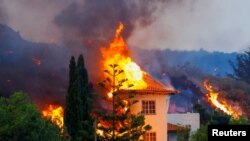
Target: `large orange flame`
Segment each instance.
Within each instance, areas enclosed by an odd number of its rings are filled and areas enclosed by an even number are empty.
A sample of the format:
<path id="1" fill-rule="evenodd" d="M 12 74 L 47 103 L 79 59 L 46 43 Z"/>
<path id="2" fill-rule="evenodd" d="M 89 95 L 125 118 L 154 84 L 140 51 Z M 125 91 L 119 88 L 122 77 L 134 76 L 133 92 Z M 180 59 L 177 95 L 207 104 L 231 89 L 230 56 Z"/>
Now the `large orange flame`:
<path id="1" fill-rule="evenodd" d="M 147 87 L 146 83 L 143 79 L 144 72 L 141 69 L 136 63 L 132 61 L 129 50 L 126 43 L 121 35 L 123 28 L 124 30 L 124 25 L 121 23 L 116 31 L 115 36 L 113 40 L 107 48 L 101 48 L 101 52 L 103 57 L 103 63 L 102 61 L 103 69 L 105 70 L 109 70 L 107 71 L 112 72 L 112 67 L 111 69 L 109 65 L 117 64 L 119 68 L 119 69 L 124 71 L 125 72 L 121 74 L 115 79 L 119 80 L 127 78 L 129 80 L 124 83 L 123 84 L 122 89 L 126 89 L 131 84 L 133 84 L 133 89 L 143 89 Z"/>
<path id="2" fill-rule="evenodd" d="M 203 84 L 205 88 L 208 92 L 206 96 L 207 96 L 207 98 L 211 104 L 220 110 L 236 119 L 240 119 L 238 118 L 242 115 L 242 111 L 240 107 L 236 106 L 234 106 L 230 105 L 228 101 L 224 100 L 220 100 L 218 99 L 219 93 L 214 91 L 213 87 L 209 82 L 208 80 L 205 80 Z"/>
<path id="3" fill-rule="evenodd" d="M 62 129 L 64 124 L 63 113 L 64 113 L 64 109 L 60 106 L 52 105 L 51 104 L 43 110 L 42 111 L 42 115 L 43 117 L 48 119 L 50 120 L 60 128 Z"/>

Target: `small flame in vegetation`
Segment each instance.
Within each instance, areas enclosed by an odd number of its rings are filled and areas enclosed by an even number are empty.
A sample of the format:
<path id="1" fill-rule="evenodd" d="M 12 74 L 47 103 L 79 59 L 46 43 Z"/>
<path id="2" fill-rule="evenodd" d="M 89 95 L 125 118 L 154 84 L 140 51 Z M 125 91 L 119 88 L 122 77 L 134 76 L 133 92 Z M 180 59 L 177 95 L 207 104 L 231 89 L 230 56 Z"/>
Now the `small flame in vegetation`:
<path id="1" fill-rule="evenodd" d="M 37 65 L 40 66 L 42 63 L 43 62 L 39 59 L 41 58 L 36 57 L 32 57 L 32 61 Z"/>
<path id="2" fill-rule="evenodd" d="M 43 117 L 48 119 L 50 120 L 60 128 L 62 129 L 64 124 L 64 120 L 63 117 L 64 111 L 63 107 L 54 105 L 52 105 L 51 104 L 43 110 L 42 111 L 42 115 Z"/>
<path id="3" fill-rule="evenodd" d="M 214 91 L 213 85 L 209 84 L 208 80 L 205 80 L 203 85 L 204 85 L 205 88 L 208 92 L 206 96 L 207 96 L 207 98 L 211 104 L 225 113 L 231 116 L 236 119 L 240 119 L 239 118 L 242 114 L 242 109 L 237 106 L 235 107 L 229 104 L 229 102 L 225 100 L 218 99 L 219 93 L 219 92 Z"/>

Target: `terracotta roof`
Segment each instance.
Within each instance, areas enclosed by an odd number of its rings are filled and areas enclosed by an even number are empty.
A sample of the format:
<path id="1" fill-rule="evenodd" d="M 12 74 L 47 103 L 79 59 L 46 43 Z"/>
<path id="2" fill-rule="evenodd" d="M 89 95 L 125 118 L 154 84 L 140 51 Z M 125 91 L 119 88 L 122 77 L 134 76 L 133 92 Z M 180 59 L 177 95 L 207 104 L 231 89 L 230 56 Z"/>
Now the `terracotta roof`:
<path id="1" fill-rule="evenodd" d="M 183 128 L 184 127 L 180 125 L 176 125 L 171 123 L 167 123 L 167 126 L 168 132 L 177 132 L 178 127 L 179 128 Z"/>
<path id="2" fill-rule="evenodd" d="M 132 92 L 138 94 L 156 94 L 167 95 L 172 94 L 176 94 L 180 93 L 178 91 L 171 88 L 168 88 L 160 82 L 155 79 L 151 76 L 149 74 L 145 73 L 144 75 L 144 79 L 147 84 L 147 88 L 143 89 L 139 89 L 133 90 L 134 89 L 124 90 L 120 90 L 119 94 L 120 93 L 125 93 Z"/>

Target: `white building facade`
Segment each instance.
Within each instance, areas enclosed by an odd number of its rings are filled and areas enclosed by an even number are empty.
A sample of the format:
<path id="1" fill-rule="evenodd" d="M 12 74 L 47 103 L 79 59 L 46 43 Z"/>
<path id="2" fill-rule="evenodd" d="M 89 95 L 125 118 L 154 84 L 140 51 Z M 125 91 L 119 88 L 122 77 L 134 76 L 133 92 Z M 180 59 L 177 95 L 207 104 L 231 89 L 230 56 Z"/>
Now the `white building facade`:
<path id="1" fill-rule="evenodd" d="M 146 141 L 167 141 L 168 136 L 167 135 L 167 113 L 169 105 L 170 94 L 176 94 L 179 92 L 178 91 L 171 89 L 168 88 L 148 75 L 146 75 L 144 79 L 145 79 L 147 84 L 147 88 L 142 90 L 135 90 L 135 95 L 134 99 L 138 100 L 139 101 L 135 104 L 131 106 L 131 113 L 136 114 L 140 113 L 144 114 L 146 124 L 149 124 L 152 128 L 150 131 L 145 134 L 143 140 Z"/>
<path id="2" fill-rule="evenodd" d="M 169 96 L 167 95 L 147 94 L 144 95 L 140 94 L 142 95 L 137 95 L 136 94 L 135 99 L 139 101 L 131 107 L 131 112 L 135 114 L 138 113 L 142 112 L 144 115 L 146 124 L 148 124 L 153 127 L 152 128 L 149 132 L 145 134 L 144 139 L 144 141 L 167 141 L 167 121 L 166 123 L 167 117 L 167 100 Z"/>

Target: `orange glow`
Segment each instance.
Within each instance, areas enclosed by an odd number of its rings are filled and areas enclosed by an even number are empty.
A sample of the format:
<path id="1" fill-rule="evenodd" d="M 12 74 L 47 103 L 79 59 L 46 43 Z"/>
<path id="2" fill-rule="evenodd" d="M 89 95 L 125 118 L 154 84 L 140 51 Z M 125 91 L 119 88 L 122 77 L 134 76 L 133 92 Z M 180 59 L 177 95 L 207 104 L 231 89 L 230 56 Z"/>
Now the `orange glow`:
<path id="1" fill-rule="evenodd" d="M 62 129 L 64 124 L 63 113 L 64 115 L 64 110 L 61 106 L 51 105 L 51 104 L 43 110 L 42 111 L 42 115 L 43 117 L 48 119 L 50 120 L 60 128 Z"/>
<path id="2" fill-rule="evenodd" d="M 236 106 L 235 107 L 229 104 L 229 102 L 225 100 L 220 100 L 218 99 L 219 93 L 220 92 L 216 92 L 213 90 L 213 86 L 210 84 L 209 84 L 208 80 L 205 80 L 203 85 L 204 85 L 205 88 L 208 92 L 206 96 L 210 103 L 220 110 L 236 119 L 240 119 L 238 118 L 242 115 L 242 111 L 240 107 Z"/>
<path id="3" fill-rule="evenodd" d="M 42 62 L 38 57 L 32 57 L 32 60 L 36 65 L 40 66 Z"/>
<path id="4" fill-rule="evenodd" d="M 112 98 L 113 97 L 113 93 L 111 92 L 110 92 L 106 95 L 108 95 L 108 98 Z"/>
<path id="5" fill-rule="evenodd" d="M 124 30 L 124 25 L 121 23 L 116 31 L 115 36 L 113 40 L 107 48 L 101 48 L 101 52 L 102 54 L 103 60 L 102 64 L 103 70 L 107 70 L 111 73 L 113 72 L 112 68 L 109 65 L 117 64 L 119 66 L 115 69 L 123 70 L 124 72 L 116 77 L 118 81 L 126 78 L 129 81 L 124 82 L 122 87 L 120 88 L 123 89 L 127 89 L 131 83 L 132 85 L 133 83 L 133 89 L 143 89 L 147 87 L 146 83 L 143 79 L 144 73 L 141 69 L 136 63 L 132 61 L 129 50 L 126 43 L 121 35 L 123 28 Z M 111 97 L 113 96 L 108 96 Z"/>
<path id="6" fill-rule="evenodd" d="M 123 100 L 124 106 L 125 104 L 124 111 L 125 113 L 129 108 L 129 101 L 127 100 Z"/>

